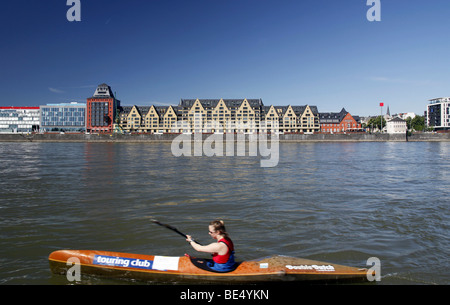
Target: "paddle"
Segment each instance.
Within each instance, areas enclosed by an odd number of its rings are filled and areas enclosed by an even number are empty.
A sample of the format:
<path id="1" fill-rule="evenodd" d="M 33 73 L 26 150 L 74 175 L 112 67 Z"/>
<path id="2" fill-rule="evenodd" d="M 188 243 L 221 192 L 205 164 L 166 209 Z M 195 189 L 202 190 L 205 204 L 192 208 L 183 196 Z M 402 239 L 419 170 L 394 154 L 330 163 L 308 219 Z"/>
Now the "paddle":
<path id="1" fill-rule="evenodd" d="M 187 235 L 181 232 L 176 228 L 170 225 L 166 224 L 164 224 L 154 219 L 151 219 L 152 222 L 161 226 L 166 227 L 166 228 L 171 230 L 186 238 L 187 238 Z M 196 241 L 192 239 L 192 241 L 196 242 L 197 244 L 202 245 Z"/>

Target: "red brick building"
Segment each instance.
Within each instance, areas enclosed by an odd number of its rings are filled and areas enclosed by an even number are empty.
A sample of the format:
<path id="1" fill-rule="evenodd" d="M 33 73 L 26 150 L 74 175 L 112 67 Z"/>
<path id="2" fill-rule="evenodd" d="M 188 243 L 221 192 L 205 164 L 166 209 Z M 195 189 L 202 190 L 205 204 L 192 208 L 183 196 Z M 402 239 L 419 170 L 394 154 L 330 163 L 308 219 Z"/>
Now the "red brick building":
<path id="1" fill-rule="evenodd" d="M 100 84 L 97 88 L 93 96 L 87 99 L 86 112 L 86 131 L 89 132 L 108 133 L 112 133 L 113 129 L 113 124 L 115 120 L 117 108 L 120 106 L 120 101 L 116 99 L 110 87 L 106 84 Z"/>
<path id="2" fill-rule="evenodd" d="M 319 113 L 320 127 L 321 132 L 328 133 L 351 132 L 362 131 L 362 128 L 359 116 L 353 116 L 343 108 L 340 113 Z"/>

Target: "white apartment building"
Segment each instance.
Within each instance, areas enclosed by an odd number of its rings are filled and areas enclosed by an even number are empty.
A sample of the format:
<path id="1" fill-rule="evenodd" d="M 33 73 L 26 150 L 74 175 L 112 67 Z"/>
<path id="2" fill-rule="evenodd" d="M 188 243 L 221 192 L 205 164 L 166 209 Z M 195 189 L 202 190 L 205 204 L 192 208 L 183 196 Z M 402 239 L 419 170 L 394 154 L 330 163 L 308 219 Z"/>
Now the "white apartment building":
<path id="1" fill-rule="evenodd" d="M 40 122 L 40 107 L 0 107 L 0 133 L 26 133 L 39 130 Z"/>
<path id="2" fill-rule="evenodd" d="M 441 98 L 437 98 L 429 100 L 430 103 L 427 106 L 427 125 L 430 127 L 434 127 L 435 130 L 445 130 L 450 129 L 450 97 L 445 97 Z"/>

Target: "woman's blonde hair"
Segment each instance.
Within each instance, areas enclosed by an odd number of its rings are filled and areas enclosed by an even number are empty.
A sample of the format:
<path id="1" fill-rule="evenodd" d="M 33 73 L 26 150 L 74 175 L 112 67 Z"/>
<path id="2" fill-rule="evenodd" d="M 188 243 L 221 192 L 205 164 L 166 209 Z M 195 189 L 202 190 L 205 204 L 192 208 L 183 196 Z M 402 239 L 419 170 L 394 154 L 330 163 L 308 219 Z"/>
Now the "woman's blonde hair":
<path id="1" fill-rule="evenodd" d="M 224 223 L 222 220 L 215 220 L 210 222 L 210 225 L 213 226 L 214 230 L 217 232 L 219 232 L 219 234 L 224 236 L 228 238 L 229 236 L 229 235 L 226 231 Z"/>

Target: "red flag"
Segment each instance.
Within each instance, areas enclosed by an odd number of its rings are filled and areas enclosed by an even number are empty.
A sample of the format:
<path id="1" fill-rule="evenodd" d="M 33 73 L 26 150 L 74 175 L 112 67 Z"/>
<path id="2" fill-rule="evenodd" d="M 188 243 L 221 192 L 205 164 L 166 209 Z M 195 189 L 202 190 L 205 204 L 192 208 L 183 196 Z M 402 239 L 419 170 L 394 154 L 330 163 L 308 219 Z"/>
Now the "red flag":
<path id="1" fill-rule="evenodd" d="M 380 107 L 383 107 L 384 105 L 384 103 L 382 102 L 380 102 Z"/>

